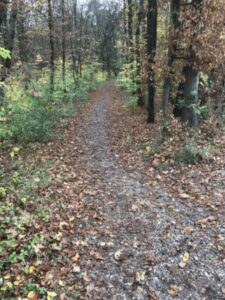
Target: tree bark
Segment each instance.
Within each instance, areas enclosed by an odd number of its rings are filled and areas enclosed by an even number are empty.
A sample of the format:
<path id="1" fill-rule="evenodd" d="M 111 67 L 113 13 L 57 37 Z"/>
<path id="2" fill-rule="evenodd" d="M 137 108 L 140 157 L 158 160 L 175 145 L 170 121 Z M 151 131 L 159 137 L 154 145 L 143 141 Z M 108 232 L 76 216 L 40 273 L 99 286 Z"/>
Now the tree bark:
<path id="1" fill-rule="evenodd" d="M 148 0 L 147 22 L 147 53 L 149 58 L 148 60 L 149 64 L 148 79 L 148 95 L 147 116 L 147 122 L 150 123 L 154 123 L 155 121 L 155 94 L 156 90 L 155 77 L 155 71 L 154 69 L 156 52 L 157 40 L 157 12 L 158 14 L 157 7 L 157 0 Z"/>
<path id="2" fill-rule="evenodd" d="M 25 84 L 27 85 L 30 80 L 31 76 L 29 69 L 28 62 L 28 55 L 29 51 L 28 44 L 28 40 L 26 34 L 25 24 L 26 16 L 24 1 L 19 1 L 18 8 L 17 26 L 18 42 L 19 54 L 22 65 L 23 72 L 25 76 Z"/>
<path id="3" fill-rule="evenodd" d="M 128 0 L 128 52 L 129 62 L 130 64 L 133 60 L 133 0 Z"/>
<path id="4" fill-rule="evenodd" d="M 169 35 L 169 43 L 170 41 L 168 52 L 168 69 L 167 73 L 165 77 L 163 89 L 162 109 L 163 111 L 163 118 L 165 122 L 167 121 L 168 111 L 169 98 L 170 98 L 172 83 L 172 69 L 174 61 L 176 56 L 177 48 L 177 43 L 175 39 L 175 32 L 180 26 L 179 16 L 180 12 L 180 0 L 172 0 L 171 3 L 171 9 L 170 7 L 171 13 L 171 19 L 170 24 L 171 22 L 171 27 Z M 171 38 L 171 34 L 172 36 L 172 41 Z"/>
<path id="5" fill-rule="evenodd" d="M 55 52 L 54 41 L 53 24 L 53 17 L 52 8 L 52 4 L 51 0 L 48 0 L 48 21 L 49 33 L 50 51 L 50 91 L 53 92 L 54 90 L 55 72 Z"/>
<path id="6" fill-rule="evenodd" d="M 196 110 L 198 104 L 198 100 L 199 80 L 199 72 L 195 70 L 190 66 L 186 66 L 184 70 L 185 79 L 184 90 L 185 102 L 185 106 L 183 107 L 182 120 L 183 122 L 187 122 L 190 127 L 197 127 L 198 123 L 198 116 Z"/>
<path id="7" fill-rule="evenodd" d="M 63 89 L 65 93 L 66 91 L 66 84 L 65 80 L 66 66 L 66 40 L 65 19 L 65 0 L 62 0 L 61 2 L 62 20 L 62 73 Z"/>
<path id="8" fill-rule="evenodd" d="M 17 0 L 14 0 L 12 3 L 11 13 L 9 19 L 9 24 L 7 28 L 6 26 L 5 36 L 4 41 L 5 39 L 5 48 L 10 51 L 12 58 L 12 50 L 13 52 L 15 34 L 16 24 L 18 9 Z M 11 67 L 12 60 L 13 59 L 10 58 L 6 59 L 4 64 L 7 69 L 10 69 Z"/>
<path id="9" fill-rule="evenodd" d="M 136 53 L 137 71 L 137 81 L 136 79 L 137 89 L 136 94 L 138 98 L 137 103 L 140 107 L 144 106 L 144 97 L 142 91 L 141 72 L 141 23 L 142 25 L 143 12 L 144 0 L 140 0 L 140 2 L 138 5 L 138 16 L 136 32 Z"/>
<path id="10" fill-rule="evenodd" d="M 1 27 L 4 23 L 6 27 L 7 14 L 7 10 L 8 0 L 0 0 L 0 32 L 2 33 Z"/>

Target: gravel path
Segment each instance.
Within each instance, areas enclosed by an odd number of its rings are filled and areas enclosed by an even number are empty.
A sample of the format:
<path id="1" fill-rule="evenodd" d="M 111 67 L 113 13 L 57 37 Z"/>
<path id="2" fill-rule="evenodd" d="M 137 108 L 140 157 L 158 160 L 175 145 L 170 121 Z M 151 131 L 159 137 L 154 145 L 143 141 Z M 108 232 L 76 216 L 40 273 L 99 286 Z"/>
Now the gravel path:
<path id="1" fill-rule="evenodd" d="M 128 171 L 123 166 L 114 151 L 110 139 L 110 112 L 112 108 L 116 89 L 113 84 L 109 82 L 97 92 L 79 122 L 79 128 L 76 133 L 75 144 L 79 144 L 79 161 L 76 161 L 76 167 L 82 170 L 83 175 L 88 173 L 86 184 L 89 190 L 85 191 L 83 199 L 93 218 L 81 221 L 79 225 L 79 231 L 88 243 L 88 248 L 82 252 L 80 264 L 81 269 L 88 275 L 85 299 L 113 299 L 118 300 L 133 299 L 137 300 L 148 299 L 170 300 L 174 298 L 178 299 L 203 300 L 225 299 L 224 291 L 225 281 L 224 254 L 225 254 L 224 241 L 225 230 L 224 223 L 224 211 L 215 209 L 223 199 L 214 199 L 214 202 L 208 203 L 203 207 L 201 202 L 191 203 L 192 199 L 180 198 L 176 199 L 169 196 L 170 187 L 161 189 L 160 186 L 155 187 L 156 196 L 152 196 L 152 190 L 137 171 Z"/>

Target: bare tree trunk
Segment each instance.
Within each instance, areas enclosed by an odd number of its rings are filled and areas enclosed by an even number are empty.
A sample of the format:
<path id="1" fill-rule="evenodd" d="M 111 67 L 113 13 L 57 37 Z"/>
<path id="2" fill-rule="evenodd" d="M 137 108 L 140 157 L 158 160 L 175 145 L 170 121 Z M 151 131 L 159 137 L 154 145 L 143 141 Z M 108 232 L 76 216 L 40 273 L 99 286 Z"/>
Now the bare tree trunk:
<path id="1" fill-rule="evenodd" d="M 66 66 L 66 40 L 65 19 L 65 0 L 62 0 L 61 3 L 62 21 L 62 75 L 63 87 L 65 94 L 66 92 L 66 84 L 65 80 Z"/>
<path id="2" fill-rule="evenodd" d="M 128 60 L 127 50 L 128 46 L 128 34 L 127 30 L 128 32 L 127 15 L 127 0 L 123 0 L 123 6 L 124 4 L 123 11 L 123 29 L 124 35 L 123 46 L 123 50 L 125 57 L 126 60 Z"/>
<path id="3" fill-rule="evenodd" d="M 147 116 L 147 122 L 150 123 L 154 123 L 155 121 L 155 94 L 156 90 L 155 77 L 155 72 L 154 68 L 156 52 L 157 40 L 157 18 L 158 14 L 157 5 L 157 0 L 148 0 L 147 24 L 147 52 L 149 59 L 148 81 L 148 95 Z"/>
<path id="4" fill-rule="evenodd" d="M 198 123 L 198 118 L 196 110 L 198 104 L 198 100 L 199 80 L 199 72 L 195 70 L 190 66 L 186 66 L 184 70 L 185 79 L 184 90 L 185 102 L 185 106 L 183 107 L 182 120 L 184 122 L 188 122 L 189 127 L 197 127 Z"/>
<path id="5" fill-rule="evenodd" d="M 144 0 L 140 0 L 140 2 L 138 5 L 138 16 L 136 32 L 136 52 L 137 70 L 137 78 L 136 82 L 137 86 L 137 90 L 136 93 L 138 98 L 137 102 L 138 106 L 144 106 L 144 97 L 142 91 L 141 72 L 141 27 L 143 15 L 143 12 Z"/>
<path id="6" fill-rule="evenodd" d="M 193 64 L 194 59 L 194 55 L 192 52 L 192 44 L 189 49 L 189 56 L 188 61 L 185 67 L 184 68 L 184 74 L 185 78 L 184 85 L 184 92 L 185 104 L 183 108 L 182 109 L 182 120 L 183 122 L 187 122 L 190 127 L 197 127 L 198 123 L 197 107 L 198 105 L 199 83 L 199 72 Z M 194 8 L 196 10 L 201 10 L 202 0 L 193 0 L 191 4 Z M 194 33 L 195 32 L 195 28 L 193 28 Z"/>
<path id="7" fill-rule="evenodd" d="M 54 42 L 53 25 L 53 20 L 52 5 L 51 0 L 48 0 L 48 19 L 49 33 L 50 51 L 50 89 L 52 93 L 54 90 L 55 72 L 55 51 Z"/>
<path id="8" fill-rule="evenodd" d="M 168 53 L 168 71 L 165 77 L 164 85 L 163 90 L 163 98 L 162 102 L 163 116 L 165 122 L 167 120 L 168 110 L 168 105 L 171 91 L 172 83 L 172 69 L 174 61 L 176 56 L 177 48 L 177 43 L 174 36 L 175 35 L 175 31 L 179 28 L 180 24 L 179 18 L 180 10 L 180 0 L 172 0 L 171 3 L 171 27 L 169 37 L 169 41 L 170 43 Z M 171 41 L 171 32 L 173 36 L 172 38 L 173 38 Z"/>
<path id="9" fill-rule="evenodd" d="M 28 44 L 28 40 L 26 35 L 25 22 L 26 18 L 25 5 L 24 1 L 20 1 L 18 7 L 17 27 L 18 38 L 18 42 L 19 54 L 22 64 L 23 72 L 25 77 L 25 81 L 26 87 L 29 82 L 31 77 L 31 75 L 29 70 L 28 61 L 28 51 L 29 53 Z"/>
<path id="10" fill-rule="evenodd" d="M 131 63 L 133 60 L 133 0 L 128 0 L 128 52 L 129 62 Z"/>
<path id="11" fill-rule="evenodd" d="M 7 13 L 7 8 L 8 0 L 0 0 L 0 32 L 2 33 L 1 27 L 4 23 L 6 27 Z"/>
<path id="12" fill-rule="evenodd" d="M 14 0 L 12 3 L 11 13 L 9 18 L 9 22 L 8 29 L 6 26 L 5 39 L 5 48 L 10 51 L 11 55 L 13 50 L 14 45 L 14 41 L 16 25 L 17 15 L 18 11 L 17 0 Z M 5 60 L 5 64 L 4 64 L 7 69 L 10 69 L 12 61 L 11 58 L 9 58 Z"/>

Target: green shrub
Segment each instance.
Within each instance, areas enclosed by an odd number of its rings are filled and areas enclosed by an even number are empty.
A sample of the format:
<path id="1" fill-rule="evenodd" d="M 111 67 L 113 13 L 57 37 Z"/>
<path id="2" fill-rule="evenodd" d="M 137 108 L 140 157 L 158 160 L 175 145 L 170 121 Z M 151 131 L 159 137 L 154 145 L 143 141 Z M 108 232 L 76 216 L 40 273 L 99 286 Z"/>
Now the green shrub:
<path id="1" fill-rule="evenodd" d="M 26 143 L 33 142 L 46 142 L 51 138 L 53 126 L 56 119 L 56 115 L 52 112 L 44 108 L 39 107 L 34 110 L 27 110 L 23 112 L 14 114 L 10 121 L 10 127 L 12 134 L 13 138 L 18 142 Z"/>
<path id="2" fill-rule="evenodd" d="M 0 142 L 12 140 L 20 143 L 39 142 L 47 142 L 52 136 L 53 128 L 57 120 L 61 118 L 68 118 L 73 116 L 76 111 L 76 103 L 84 100 L 88 98 L 88 92 L 97 88 L 101 83 L 105 82 L 107 78 L 105 73 L 100 71 L 100 65 L 95 62 L 83 67 L 83 77 L 74 79 L 69 61 L 66 67 L 67 69 L 65 81 L 65 86 L 61 77 L 61 62 L 59 61 L 56 67 L 54 92 L 51 94 L 49 80 L 49 72 L 48 68 L 42 69 L 41 73 L 36 74 L 37 79 L 33 79 L 28 83 L 24 84 L 24 79 L 20 70 L 14 70 L 14 75 L 10 77 L 5 81 L 4 88 L 4 103 L 0 108 Z"/>
<path id="3" fill-rule="evenodd" d="M 187 140 L 185 146 L 178 150 L 175 157 L 178 164 L 188 164 L 192 165 L 205 158 L 209 156 L 210 151 L 207 147 L 203 148 L 200 148 L 197 144 L 197 142 L 191 139 L 192 140 Z"/>
<path id="4" fill-rule="evenodd" d="M 192 165 L 199 161 L 201 158 L 201 157 L 200 153 L 193 148 L 191 147 L 186 147 L 185 145 L 185 147 L 179 150 L 176 154 L 176 161 L 180 164 L 192 164 Z"/>

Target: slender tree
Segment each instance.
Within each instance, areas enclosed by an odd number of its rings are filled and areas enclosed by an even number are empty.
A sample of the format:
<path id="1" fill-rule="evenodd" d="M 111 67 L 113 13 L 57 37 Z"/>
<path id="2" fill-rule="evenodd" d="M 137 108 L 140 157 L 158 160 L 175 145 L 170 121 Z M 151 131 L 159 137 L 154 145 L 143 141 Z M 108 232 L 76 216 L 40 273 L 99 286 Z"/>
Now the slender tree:
<path id="1" fill-rule="evenodd" d="M 133 12 L 133 0 L 128 0 L 128 58 L 130 63 L 133 62 Z"/>
<path id="2" fill-rule="evenodd" d="M 136 36 L 136 53 L 137 71 L 137 78 L 136 82 L 137 86 L 137 90 L 136 93 L 138 98 L 137 102 L 138 106 L 144 106 L 144 97 L 142 91 L 141 69 L 141 63 L 142 65 L 141 58 L 141 28 L 143 16 L 144 0 L 140 0 L 137 4 L 138 15 L 137 17 Z"/>
<path id="3" fill-rule="evenodd" d="M 148 70 L 148 94 L 147 115 L 147 122 L 150 123 L 154 123 L 155 121 L 155 95 L 156 91 L 155 72 L 155 58 L 156 54 L 157 38 L 157 17 L 158 13 L 157 0 L 148 0 L 147 22 L 147 45 L 148 65 L 149 63 Z"/>
<path id="4" fill-rule="evenodd" d="M 169 31 L 168 50 L 168 62 L 167 69 L 164 81 L 163 94 L 163 99 L 162 103 L 163 115 L 165 121 L 167 120 L 168 108 L 169 99 L 171 95 L 171 90 L 173 79 L 173 64 L 175 60 L 177 55 L 178 45 L 178 34 L 180 26 L 180 20 L 179 20 L 181 9 L 181 5 L 180 0 L 171 0 L 170 5 L 170 27 Z"/>
<path id="5" fill-rule="evenodd" d="M 61 0 L 61 4 L 62 20 L 62 75 L 63 87 L 65 93 L 66 91 L 66 84 L 65 80 L 66 66 L 66 28 L 65 11 L 65 0 Z"/>
<path id="6" fill-rule="evenodd" d="M 48 0 L 48 21 L 49 33 L 50 51 L 50 89 L 52 93 L 54 90 L 55 70 L 55 50 L 54 41 L 53 24 L 53 17 L 52 8 L 52 4 L 51 0 Z"/>

